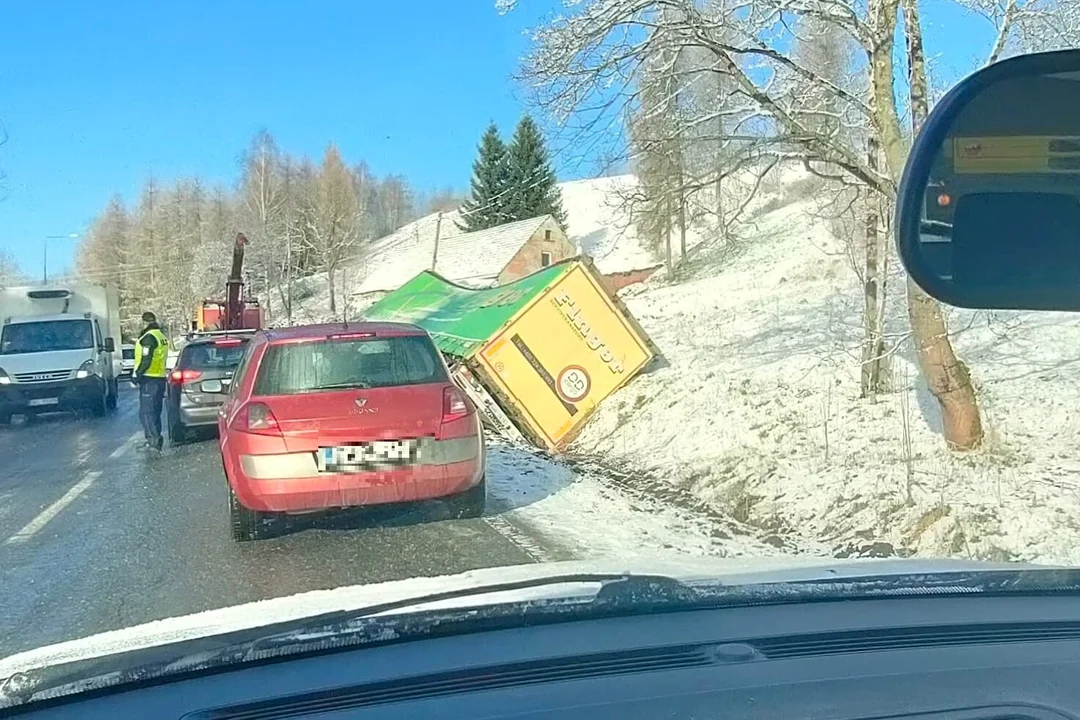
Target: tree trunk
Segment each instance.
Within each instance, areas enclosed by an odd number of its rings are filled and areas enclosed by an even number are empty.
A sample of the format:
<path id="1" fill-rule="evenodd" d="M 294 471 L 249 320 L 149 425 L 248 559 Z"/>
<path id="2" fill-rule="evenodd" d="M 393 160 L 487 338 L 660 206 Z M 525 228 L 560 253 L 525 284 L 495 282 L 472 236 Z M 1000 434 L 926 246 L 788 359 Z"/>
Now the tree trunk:
<path id="1" fill-rule="evenodd" d="M 664 236 L 665 244 L 666 264 L 669 274 L 673 269 L 672 238 L 671 206 L 670 195 L 668 193 L 664 203 L 663 218 Z"/>
<path id="2" fill-rule="evenodd" d="M 286 324 L 291 326 L 291 313 L 285 283 L 282 282 L 277 285 L 278 294 L 282 304 L 283 309 L 286 315 Z M 269 315 L 269 308 L 267 312 Z"/>
<path id="3" fill-rule="evenodd" d="M 327 269 L 327 276 L 329 288 L 329 311 L 332 313 L 336 313 L 337 306 L 336 301 L 335 272 L 334 267 L 330 266 Z"/>
<path id="4" fill-rule="evenodd" d="M 293 299 L 292 295 L 293 273 L 293 265 L 291 236 L 287 229 L 285 238 L 286 240 L 286 262 L 285 275 L 286 281 L 285 286 L 286 296 L 285 303 L 287 323 L 291 328 L 293 321 Z"/>
<path id="5" fill-rule="evenodd" d="M 726 229 L 724 213 L 724 206 L 722 192 L 722 171 L 718 166 L 717 171 L 717 176 L 715 182 L 715 210 L 717 226 L 717 233 L 721 241 L 726 237 Z"/>
<path id="6" fill-rule="evenodd" d="M 864 296 L 864 331 L 861 362 L 861 379 L 860 386 L 861 396 L 876 401 L 877 394 L 883 391 L 884 345 L 884 309 L 886 302 L 886 281 L 888 272 L 887 247 L 879 231 L 880 219 L 878 194 L 873 188 L 865 188 L 864 193 L 866 204 L 865 228 Z M 869 140 L 867 161 L 870 168 L 876 169 L 879 151 L 879 144 L 871 129 Z"/>
<path id="7" fill-rule="evenodd" d="M 880 377 L 880 354 L 879 349 L 881 330 L 877 325 L 879 305 L 884 304 L 880 286 L 881 274 L 878 252 L 879 243 L 878 234 L 878 218 L 874 207 L 876 203 L 871 190 L 865 189 L 865 195 L 868 208 L 865 221 L 865 258 L 863 291 L 864 295 L 864 330 L 861 363 L 861 375 L 860 392 L 862 397 L 874 400 L 879 391 Z"/>
<path id="8" fill-rule="evenodd" d="M 686 219 L 686 199 L 685 194 L 680 187 L 679 198 L 678 218 L 679 226 L 679 239 L 680 247 L 679 262 L 682 263 L 685 259 L 687 250 L 686 245 L 687 224 Z"/>
<path id="9" fill-rule="evenodd" d="M 948 336 L 945 316 L 939 304 L 908 279 L 908 312 L 916 348 L 916 354 L 921 372 L 942 410 L 944 435 L 948 445 L 953 449 L 970 450 L 979 446 L 983 438 L 983 431 L 977 399 L 967 366 L 956 357 Z M 928 113 L 928 99 L 925 60 L 917 0 L 903 0 L 909 72 L 910 102 L 914 133 L 918 132 Z"/>
<path id="10" fill-rule="evenodd" d="M 903 5 L 907 43 L 907 54 L 909 69 L 909 87 L 913 134 L 917 134 L 928 114 L 928 86 L 925 67 L 925 53 L 922 38 L 917 0 L 903 0 Z"/>
<path id="11" fill-rule="evenodd" d="M 909 317 L 916 345 L 916 354 L 921 372 L 942 410 L 944 436 L 950 449 L 969 450 L 979 446 L 983 436 L 980 413 L 968 369 L 955 355 L 947 334 L 946 322 L 940 305 L 909 279 L 907 283 Z"/>

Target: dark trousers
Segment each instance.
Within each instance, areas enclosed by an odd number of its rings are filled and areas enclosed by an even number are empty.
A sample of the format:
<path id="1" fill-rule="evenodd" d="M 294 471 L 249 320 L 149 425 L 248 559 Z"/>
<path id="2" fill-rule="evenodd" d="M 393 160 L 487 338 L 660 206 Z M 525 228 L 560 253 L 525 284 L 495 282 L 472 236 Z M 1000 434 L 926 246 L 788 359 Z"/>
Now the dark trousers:
<path id="1" fill-rule="evenodd" d="M 143 377 L 139 379 L 140 389 L 140 419 L 144 432 L 146 440 L 150 442 L 157 442 L 162 435 L 162 419 L 161 419 L 166 383 L 165 378 L 149 378 Z"/>

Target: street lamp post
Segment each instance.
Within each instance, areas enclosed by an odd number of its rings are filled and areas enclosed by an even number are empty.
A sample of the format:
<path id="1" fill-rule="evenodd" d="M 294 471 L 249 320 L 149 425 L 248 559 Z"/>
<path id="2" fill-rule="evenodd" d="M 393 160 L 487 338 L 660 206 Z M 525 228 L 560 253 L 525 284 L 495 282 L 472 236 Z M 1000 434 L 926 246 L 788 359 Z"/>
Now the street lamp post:
<path id="1" fill-rule="evenodd" d="M 43 284 L 48 284 L 48 240 L 53 239 L 77 239 L 80 235 L 77 233 L 70 233 L 72 234 L 60 235 L 45 236 L 43 246 Z"/>

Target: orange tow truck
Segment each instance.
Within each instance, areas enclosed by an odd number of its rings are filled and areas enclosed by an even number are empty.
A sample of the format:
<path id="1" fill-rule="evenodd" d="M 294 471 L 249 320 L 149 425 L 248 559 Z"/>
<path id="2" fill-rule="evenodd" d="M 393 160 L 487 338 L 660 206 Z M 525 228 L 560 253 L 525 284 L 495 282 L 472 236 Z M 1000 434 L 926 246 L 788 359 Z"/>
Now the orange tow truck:
<path id="1" fill-rule="evenodd" d="M 234 244 L 232 265 L 229 277 L 226 283 L 226 296 L 224 300 L 206 299 L 196 311 L 192 326 L 193 332 L 205 332 L 239 330 L 256 330 L 265 327 L 265 311 L 256 298 L 244 297 L 244 285 L 242 274 L 245 247 L 249 241 L 243 233 L 238 233 Z"/>

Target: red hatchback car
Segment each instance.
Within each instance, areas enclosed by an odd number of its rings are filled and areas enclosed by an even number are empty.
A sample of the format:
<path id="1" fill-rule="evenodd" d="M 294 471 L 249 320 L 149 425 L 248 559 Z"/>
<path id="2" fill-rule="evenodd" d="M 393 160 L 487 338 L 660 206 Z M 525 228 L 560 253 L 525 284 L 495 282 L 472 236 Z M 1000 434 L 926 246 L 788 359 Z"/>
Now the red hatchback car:
<path id="1" fill-rule="evenodd" d="M 395 323 L 339 323 L 260 331 L 254 335 L 236 372 L 230 395 L 219 412 L 220 448 L 228 485 L 232 536 L 238 540 L 256 539 L 267 513 L 303 513 L 317 510 L 447 498 L 457 518 L 482 516 L 485 503 L 485 447 L 479 414 L 464 393 L 451 381 L 447 366 L 428 334 L 420 327 Z"/>

